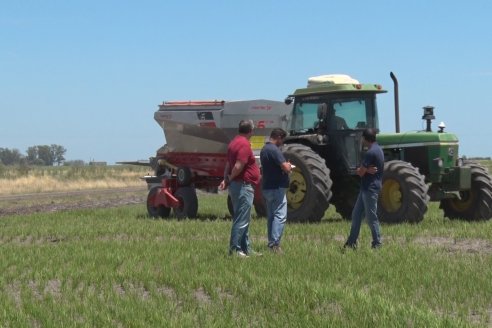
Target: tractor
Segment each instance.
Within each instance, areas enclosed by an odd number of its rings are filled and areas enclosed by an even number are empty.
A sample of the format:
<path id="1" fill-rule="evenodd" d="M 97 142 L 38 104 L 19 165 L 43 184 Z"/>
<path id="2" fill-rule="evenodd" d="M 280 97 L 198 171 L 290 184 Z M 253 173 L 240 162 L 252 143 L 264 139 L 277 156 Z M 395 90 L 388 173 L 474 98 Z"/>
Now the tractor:
<path id="1" fill-rule="evenodd" d="M 349 219 L 359 191 L 360 178 L 355 174 L 365 152 L 361 140 L 363 130 L 367 128 L 379 129 L 376 96 L 386 92 L 379 84 L 363 84 L 347 75 L 323 75 L 308 79 L 307 87 L 298 89 L 284 100 L 286 104 L 293 104 L 289 133 L 283 147 L 284 156 L 296 167 L 290 177 L 290 185 L 287 192 L 289 221 L 316 222 L 321 220 L 330 204 L 335 206 L 337 212 L 344 218 Z M 458 152 L 458 138 L 454 134 L 446 132 L 444 123 L 439 124 L 437 131 L 432 131 L 432 122 L 434 118 L 434 107 L 424 106 L 422 119 L 427 122 L 425 131 L 400 132 L 399 120 L 398 83 L 395 75 L 390 73 L 394 84 L 395 106 L 395 133 L 378 133 L 377 140 L 384 152 L 385 158 L 383 185 L 378 202 L 379 219 L 383 222 L 421 222 L 427 210 L 429 201 L 439 201 L 445 217 L 452 219 L 475 220 L 489 220 L 492 216 L 492 180 L 487 170 L 481 164 L 461 159 Z"/>

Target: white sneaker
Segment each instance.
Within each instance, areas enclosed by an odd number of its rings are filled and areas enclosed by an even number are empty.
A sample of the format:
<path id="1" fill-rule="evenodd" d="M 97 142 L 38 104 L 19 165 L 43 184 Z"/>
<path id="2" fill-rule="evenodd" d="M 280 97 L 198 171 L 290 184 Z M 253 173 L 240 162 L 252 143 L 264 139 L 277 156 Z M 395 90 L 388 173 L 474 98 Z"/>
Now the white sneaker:
<path id="1" fill-rule="evenodd" d="M 236 256 L 241 258 L 245 258 L 249 257 L 247 254 L 242 251 L 236 251 Z"/>

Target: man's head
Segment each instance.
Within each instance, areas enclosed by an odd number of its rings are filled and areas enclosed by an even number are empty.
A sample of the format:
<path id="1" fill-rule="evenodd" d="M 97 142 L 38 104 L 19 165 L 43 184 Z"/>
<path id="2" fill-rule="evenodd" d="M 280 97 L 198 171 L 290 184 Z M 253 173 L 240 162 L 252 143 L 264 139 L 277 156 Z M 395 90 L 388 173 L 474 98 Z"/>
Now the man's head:
<path id="1" fill-rule="evenodd" d="M 376 129 L 370 128 L 368 128 L 364 130 L 362 134 L 363 138 L 366 143 L 371 144 L 375 142 L 376 140 L 376 136 L 377 132 Z"/>
<path id="2" fill-rule="evenodd" d="M 284 140 L 287 135 L 287 132 L 284 130 L 280 128 L 277 128 L 273 129 L 270 135 L 270 141 L 278 146 L 280 146 L 282 145 Z"/>
<path id="3" fill-rule="evenodd" d="M 245 135 L 249 137 L 252 135 L 254 127 L 253 121 L 251 120 L 241 120 L 239 124 L 238 130 L 239 134 Z"/>

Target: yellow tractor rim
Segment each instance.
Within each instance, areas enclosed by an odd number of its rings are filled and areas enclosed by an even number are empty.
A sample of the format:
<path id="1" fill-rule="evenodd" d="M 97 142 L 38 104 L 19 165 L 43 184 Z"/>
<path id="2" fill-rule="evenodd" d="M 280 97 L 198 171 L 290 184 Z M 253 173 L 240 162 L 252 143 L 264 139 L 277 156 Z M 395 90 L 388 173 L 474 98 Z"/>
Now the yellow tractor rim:
<path id="1" fill-rule="evenodd" d="M 450 203 L 453 209 L 458 212 L 463 212 L 467 210 L 471 207 L 474 202 L 475 197 L 476 197 L 474 192 L 472 188 L 470 191 L 462 192 L 460 194 L 461 199 L 452 199 Z"/>
<path id="2" fill-rule="evenodd" d="M 301 172 L 297 167 L 292 172 L 290 176 L 290 183 L 289 188 L 286 195 L 288 204 L 289 207 L 293 209 L 298 209 L 302 204 L 306 195 L 307 191 L 307 184 L 305 179 Z"/>
<path id="3" fill-rule="evenodd" d="M 382 193 L 382 202 L 383 206 L 387 212 L 394 212 L 398 211 L 401 207 L 402 203 L 402 194 L 400 184 L 397 180 L 391 179 L 386 179 L 383 184 Z"/>

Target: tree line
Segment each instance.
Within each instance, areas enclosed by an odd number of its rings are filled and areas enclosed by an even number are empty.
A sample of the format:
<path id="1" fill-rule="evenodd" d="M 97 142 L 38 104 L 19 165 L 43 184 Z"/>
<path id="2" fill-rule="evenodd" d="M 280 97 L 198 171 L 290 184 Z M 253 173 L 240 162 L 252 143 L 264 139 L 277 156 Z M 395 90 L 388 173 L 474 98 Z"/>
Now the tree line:
<path id="1" fill-rule="evenodd" d="M 50 166 L 63 164 L 65 160 L 64 156 L 67 150 L 61 145 L 52 144 L 50 145 L 39 145 L 28 147 L 25 155 L 21 153 L 18 149 L 0 148 L 0 162 L 4 165 L 29 165 Z"/>

